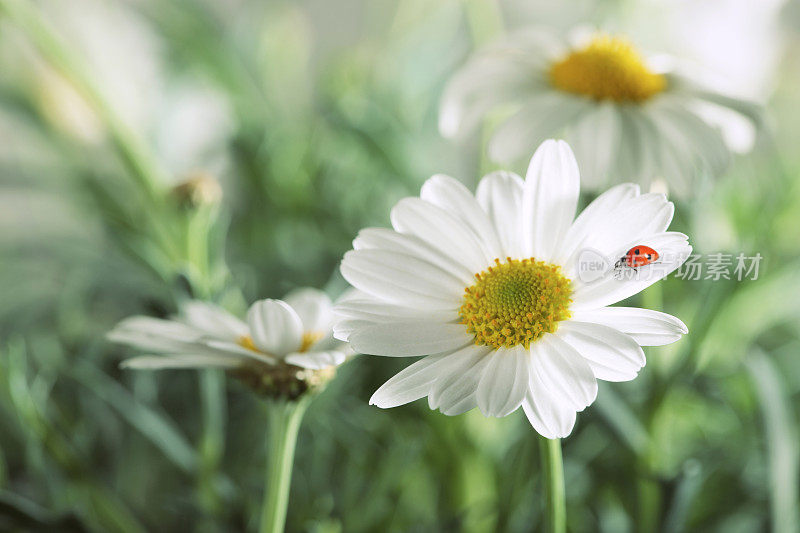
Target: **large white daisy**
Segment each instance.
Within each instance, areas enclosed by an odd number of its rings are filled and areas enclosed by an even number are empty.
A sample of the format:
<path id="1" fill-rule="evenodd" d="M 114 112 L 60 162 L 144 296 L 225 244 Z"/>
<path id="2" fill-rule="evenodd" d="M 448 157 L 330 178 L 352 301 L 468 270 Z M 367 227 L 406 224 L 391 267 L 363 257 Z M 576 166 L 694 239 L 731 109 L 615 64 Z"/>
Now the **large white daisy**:
<path id="1" fill-rule="evenodd" d="M 506 416 L 521 406 L 534 428 L 548 439 L 569 435 L 577 414 L 596 399 L 598 379 L 620 382 L 633 379 L 646 362 L 641 346 L 669 344 L 688 331 L 679 319 L 660 312 L 640 308 L 608 306 L 633 295 L 675 270 L 692 251 L 686 235 L 666 231 L 675 210 L 662 193 L 640 194 L 637 184 L 621 184 L 602 194 L 575 219 L 579 193 L 579 168 L 567 143 L 548 140 L 533 155 L 525 181 L 511 172 L 493 172 L 482 179 L 474 196 L 456 179 L 437 174 L 423 185 L 420 198 L 403 198 L 391 211 L 392 229 L 363 229 L 341 263 L 341 273 L 356 289 L 336 306 L 335 337 L 349 341 L 356 352 L 393 357 L 425 356 L 386 382 L 371 398 L 371 403 L 387 409 L 427 396 L 431 407 L 451 416 L 478 407 L 485 416 Z M 627 263 L 613 264 L 637 246 L 655 249 L 659 258 L 635 270 Z M 582 258 L 588 254 L 600 269 L 587 277 Z"/>
<path id="2" fill-rule="evenodd" d="M 488 148 L 491 159 L 502 162 L 510 162 L 527 155 L 544 140 L 551 137 L 563 137 L 573 146 L 586 185 L 592 188 L 604 187 L 612 180 L 631 180 L 647 186 L 654 179 L 663 177 L 677 194 L 684 195 L 691 190 L 690 178 L 703 171 L 716 175 L 726 168 L 732 151 L 748 151 L 752 145 L 761 117 L 760 106 L 732 96 L 709 84 L 707 75 L 698 75 L 697 69 L 662 55 L 644 58 L 626 39 L 603 34 L 585 35 L 571 44 L 542 31 L 524 31 L 513 35 L 479 52 L 454 75 L 444 93 L 440 114 L 440 132 L 449 138 L 471 131 L 488 112 L 499 109 L 513 112 L 493 132 Z"/>
<path id="3" fill-rule="evenodd" d="M 232 370 L 244 369 L 267 375 L 290 366 L 314 371 L 333 367 L 345 361 L 344 344 L 332 337 L 332 303 L 328 296 L 315 289 L 306 288 L 293 291 L 282 300 L 266 299 L 255 302 L 250 308 L 244 321 L 212 303 L 191 300 L 182 306 L 179 315 L 169 320 L 140 316 L 130 317 L 119 323 L 108 335 L 109 340 L 129 345 L 154 355 L 137 356 L 123 362 L 123 367 L 145 369 L 219 367 Z"/>

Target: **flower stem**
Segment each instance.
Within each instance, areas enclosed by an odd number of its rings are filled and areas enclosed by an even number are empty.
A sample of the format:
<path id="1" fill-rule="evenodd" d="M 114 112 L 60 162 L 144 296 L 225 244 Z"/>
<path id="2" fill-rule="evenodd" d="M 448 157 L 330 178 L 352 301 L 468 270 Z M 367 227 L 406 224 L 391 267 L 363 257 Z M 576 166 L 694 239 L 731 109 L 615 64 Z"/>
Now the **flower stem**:
<path id="1" fill-rule="evenodd" d="M 296 401 L 274 400 L 268 404 L 267 462 L 266 481 L 260 528 L 260 533 L 280 533 L 284 531 L 295 448 L 298 431 L 309 401 L 306 397 Z"/>
<path id="2" fill-rule="evenodd" d="M 563 469 L 561 446 L 559 439 L 548 439 L 540 436 L 540 443 L 541 461 L 545 494 L 545 502 L 546 530 L 550 533 L 564 533 L 566 529 L 565 488 Z"/>

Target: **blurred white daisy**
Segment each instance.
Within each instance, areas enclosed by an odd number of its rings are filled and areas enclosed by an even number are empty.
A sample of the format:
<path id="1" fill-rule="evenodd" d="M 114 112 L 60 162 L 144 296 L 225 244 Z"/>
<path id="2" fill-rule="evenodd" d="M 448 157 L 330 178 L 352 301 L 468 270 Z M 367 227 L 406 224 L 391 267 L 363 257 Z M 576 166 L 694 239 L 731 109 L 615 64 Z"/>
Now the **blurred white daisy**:
<path id="1" fill-rule="evenodd" d="M 632 380 L 646 361 L 640 345 L 664 345 L 678 340 L 688 330 L 679 319 L 653 310 L 608 306 L 633 295 L 675 270 L 692 251 L 685 235 L 666 231 L 675 209 L 662 193 L 640 194 L 638 185 L 622 184 L 603 193 L 575 219 L 579 190 L 579 172 L 573 153 L 565 142 L 549 140 L 540 147 L 531 160 L 525 181 L 513 173 L 495 172 L 482 179 L 474 196 L 454 178 L 438 175 L 425 182 L 419 198 L 403 198 L 390 212 L 394 230 L 373 228 L 362 230 L 343 260 L 340 271 L 356 290 L 336 306 L 335 337 L 349 341 L 356 352 L 395 357 L 425 356 L 389 380 L 371 397 L 371 403 L 383 408 L 394 407 L 427 396 L 431 407 L 451 416 L 478 407 L 485 416 L 506 416 L 521 406 L 534 428 L 546 438 L 564 437 L 572 431 L 576 414 L 595 400 L 598 379 L 613 381 Z M 616 266 L 608 259 L 590 279 L 582 280 L 580 259 L 588 249 L 597 257 L 622 258 L 635 246 L 653 247 L 659 258 L 641 267 Z"/>
<path id="2" fill-rule="evenodd" d="M 293 291 L 282 300 L 265 299 L 254 303 L 248 311 L 246 321 L 241 320 L 218 306 L 202 301 L 189 301 L 181 307 L 179 315 L 169 320 L 140 316 L 128 318 L 119 323 L 108 335 L 109 339 L 156 355 L 143 355 L 126 360 L 121 365 L 127 368 L 148 369 L 217 367 L 231 370 L 250 385 L 259 389 L 280 386 L 275 380 L 295 378 L 299 370 L 319 371 L 337 366 L 345 360 L 344 344 L 332 337 L 332 303 L 328 296 L 318 290 L 307 288 Z M 299 377 L 302 381 L 309 376 L 300 373 Z"/>
<path id="3" fill-rule="evenodd" d="M 493 133 L 488 147 L 490 158 L 507 163 L 523 156 L 548 137 L 561 136 L 569 141 L 574 150 L 586 185 L 595 189 L 611 182 L 632 180 L 647 186 L 653 179 L 664 178 L 676 193 L 684 195 L 691 190 L 690 178 L 701 172 L 720 174 L 727 165 L 732 151 L 747 151 L 752 147 L 755 131 L 761 120 L 760 105 L 725 94 L 724 87 L 713 87 L 694 69 L 665 56 L 645 57 L 626 39 L 605 34 L 584 35 L 570 44 L 541 31 L 521 31 L 478 53 L 453 76 L 444 93 L 440 115 L 440 131 L 449 138 L 471 131 L 487 113 L 497 109 L 511 111 L 511 115 L 499 125 Z"/>

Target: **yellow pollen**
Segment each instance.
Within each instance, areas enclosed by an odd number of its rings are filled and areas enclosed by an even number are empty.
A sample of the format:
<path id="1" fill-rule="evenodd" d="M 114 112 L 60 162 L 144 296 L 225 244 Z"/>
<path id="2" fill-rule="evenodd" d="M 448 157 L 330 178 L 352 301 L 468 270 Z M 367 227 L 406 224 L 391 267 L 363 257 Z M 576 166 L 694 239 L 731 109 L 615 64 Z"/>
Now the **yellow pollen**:
<path id="1" fill-rule="evenodd" d="M 652 72 L 646 65 L 635 47 L 623 38 L 606 35 L 598 35 L 584 48 L 574 50 L 565 57 L 552 65 L 549 72 L 551 83 L 557 88 L 566 92 L 588 96 L 597 100 L 612 100 L 618 102 L 643 102 L 666 88 L 666 78 L 661 74 Z"/>
<path id="2" fill-rule="evenodd" d="M 311 346 L 324 337 L 324 333 L 318 332 L 304 332 L 302 338 L 301 345 L 297 352 L 306 352 Z M 247 349 L 261 353 L 265 353 L 255 345 L 251 336 L 247 335 L 239 338 L 237 342 L 239 345 Z"/>
<path id="3" fill-rule="evenodd" d="M 251 336 L 247 335 L 239 338 L 237 343 L 241 346 L 252 351 L 261 352 L 255 345 Z"/>
<path id="4" fill-rule="evenodd" d="M 526 348 L 545 333 L 556 332 L 558 322 L 570 318 L 569 305 L 571 301 L 571 281 L 561 273 L 560 267 L 534 258 L 518 260 L 507 258 L 505 263 L 495 258 L 496 265 L 475 275 L 477 282 L 466 289 L 460 309 L 460 323 L 466 325 L 468 332 L 475 335 L 475 343 L 496 348 L 522 345 Z"/>
<path id="5" fill-rule="evenodd" d="M 304 352 L 308 350 L 311 346 L 323 338 L 324 334 L 320 332 L 304 332 L 302 339 L 302 343 L 299 352 Z"/>

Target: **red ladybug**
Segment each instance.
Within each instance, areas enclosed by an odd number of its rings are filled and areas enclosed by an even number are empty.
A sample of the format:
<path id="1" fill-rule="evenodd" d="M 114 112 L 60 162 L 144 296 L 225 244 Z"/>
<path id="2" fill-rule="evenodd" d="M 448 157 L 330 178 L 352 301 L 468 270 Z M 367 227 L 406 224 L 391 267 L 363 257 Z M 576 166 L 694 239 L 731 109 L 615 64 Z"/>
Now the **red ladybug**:
<path id="1" fill-rule="evenodd" d="M 645 245 L 637 245 L 632 248 L 621 258 L 615 263 L 615 269 L 619 269 L 625 266 L 635 269 L 652 263 L 658 260 L 659 256 L 658 252 L 652 248 Z"/>

